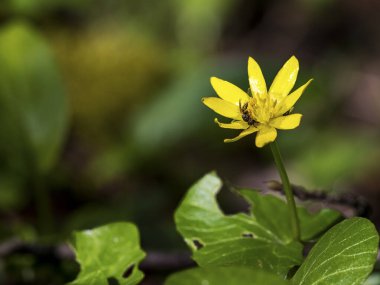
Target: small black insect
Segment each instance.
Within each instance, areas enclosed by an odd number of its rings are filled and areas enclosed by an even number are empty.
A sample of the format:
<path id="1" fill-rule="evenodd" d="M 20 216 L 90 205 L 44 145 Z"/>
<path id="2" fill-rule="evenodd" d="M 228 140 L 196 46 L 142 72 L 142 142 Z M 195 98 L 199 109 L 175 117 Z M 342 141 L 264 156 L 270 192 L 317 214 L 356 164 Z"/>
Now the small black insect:
<path id="1" fill-rule="evenodd" d="M 240 101 L 239 104 L 239 106 L 243 121 L 247 122 L 250 125 L 254 125 L 258 122 L 251 118 L 251 117 L 248 110 L 248 102 L 247 102 L 243 105 L 242 106 Z"/>

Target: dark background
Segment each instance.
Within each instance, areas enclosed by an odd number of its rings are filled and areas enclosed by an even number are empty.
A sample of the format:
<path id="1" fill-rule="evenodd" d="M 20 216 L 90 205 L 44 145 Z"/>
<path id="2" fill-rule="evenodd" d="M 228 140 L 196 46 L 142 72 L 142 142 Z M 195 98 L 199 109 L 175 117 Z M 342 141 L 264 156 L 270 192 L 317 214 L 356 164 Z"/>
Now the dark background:
<path id="1" fill-rule="evenodd" d="M 232 144 L 223 144 L 223 138 L 235 136 L 237 132 L 218 128 L 213 122 L 215 114 L 201 103 L 201 97 L 216 96 L 209 82 L 210 76 L 218 76 L 247 90 L 247 60 L 250 55 L 259 62 L 269 85 L 278 70 L 292 54 L 300 60 L 300 71 L 296 88 L 312 77 L 313 82 L 297 104 L 296 111 L 304 114 L 301 126 L 294 131 L 280 132 L 278 138 L 292 182 L 311 190 L 324 191 L 333 195 L 352 193 L 363 196 L 372 206 L 371 219 L 380 227 L 379 198 L 380 194 L 379 141 L 380 129 L 380 2 L 367 0 L 306 0 L 290 1 L 206 0 L 127 1 L 117 0 L 3 0 L 0 5 L 0 248 L 5 250 L 10 240 L 33 245 L 60 245 L 70 238 L 72 231 L 90 228 L 114 221 L 130 221 L 137 224 L 141 232 L 142 246 L 146 251 L 176 252 L 187 249 L 174 228 L 172 214 L 188 187 L 205 173 L 214 170 L 229 184 L 247 187 L 263 188 L 267 180 L 278 179 L 268 148 L 256 149 L 252 136 Z M 36 253 L 20 253 L 9 251 L 0 261 L 0 284 L 63 284 L 75 278 L 79 266 L 69 259 L 53 263 Z M 232 212 L 245 207 L 225 190 L 220 198 L 225 211 Z"/>

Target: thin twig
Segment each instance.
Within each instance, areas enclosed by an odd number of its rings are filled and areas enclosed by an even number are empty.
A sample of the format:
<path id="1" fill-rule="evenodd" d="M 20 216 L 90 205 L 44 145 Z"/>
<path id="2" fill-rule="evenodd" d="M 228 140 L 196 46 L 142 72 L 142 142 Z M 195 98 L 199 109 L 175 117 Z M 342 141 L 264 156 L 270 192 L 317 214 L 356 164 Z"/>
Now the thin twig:
<path id="1" fill-rule="evenodd" d="M 310 191 L 301 186 L 291 184 L 295 196 L 302 201 L 315 201 L 322 202 L 328 204 L 334 205 L 345 206 L 350 208 L 355 211 L 356 216 L 364 217 L 369 218 L 371 211 L 371 207 L 367 200 L 363 197 L 354 193 L 346 193 L 342 195 L 332 195 L 323 191 Z M 271 190 L 278 192 L 282 192 L 282 185 L 280 182 L 272 180 L 267 182 L 267 187 Z"/>
<path id="2" fill-rule="evenodd" d="M 34 243 L 28 243 L 16 238 L 14 238 L 0 243 L 0 258 L 3 259 L 15 254 L 32 254 L 38 258 L 45 260 L 75 260 L 75 255 L 71 247 L 67 244 L 63 243 L 53 246 Z M 185 251 L 168 252 L 156 251 L 148 251 L 146 257 L 139 266 L 144 272 L 168 272 L 175 271 L 195 266 L 194 260 L 192 261 L 190 253 Z"/>

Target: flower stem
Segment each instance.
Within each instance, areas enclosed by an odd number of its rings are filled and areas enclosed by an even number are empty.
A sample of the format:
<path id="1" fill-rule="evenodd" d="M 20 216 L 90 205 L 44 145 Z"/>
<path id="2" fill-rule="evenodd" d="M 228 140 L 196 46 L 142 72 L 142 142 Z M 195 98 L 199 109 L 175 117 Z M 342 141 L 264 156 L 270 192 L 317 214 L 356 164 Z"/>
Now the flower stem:
<path id="1" fill-rule="evenodd" d="M 287 203 L 289 207 L 291 225 L 293 236 L 295 240 L 300 241 L 300 229 L 299 220 L 293 193 L 292 190 L 287 173 L 284 166 L 281 155 L 278 145 L 276 141 L 270 144 L 271 149 L 274 159 L 276 165 L 282 181 L 283 187 L 286 197 Z"/>

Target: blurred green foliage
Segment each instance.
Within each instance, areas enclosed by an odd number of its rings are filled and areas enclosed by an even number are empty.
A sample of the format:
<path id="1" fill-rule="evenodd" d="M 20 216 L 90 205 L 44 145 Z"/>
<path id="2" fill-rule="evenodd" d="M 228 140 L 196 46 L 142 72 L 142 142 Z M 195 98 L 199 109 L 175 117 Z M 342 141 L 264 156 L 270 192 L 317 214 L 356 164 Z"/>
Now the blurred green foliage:
<path id="1" fill-rule="evenodd" d="M 62 83 L 57 71 L 53 57 L 44 39 L 35 31 L 23 23 L 15 23 L 2 28 L 0 35 L 0 89 L 1 101 L 0 136 L 0 152 L 3 157 L 2 161 L 7 163 L 10 169 L 18 170 L 25 174 L 33 169 L 38 174 L 46 174 L 52 167 L 56 161 L 61 147 L 65 137 L 68 120 L 68 111 Z"/>
<path id="2" fill-rule="evenodd" d="M 66 139 L 68 123 L 68 107 L 63 85 L 50 49 L 44 38 L 25 22 L 14 22 L 0 28 L 0 170 L 2 179 L 0 185 L 1 208 L 10 212 L 23 209 L 31 202 L 35 205 L 41 231 L 50 228 L 51 214 L 47 191 L 43 185 L 43 177 L 48 174 L 58 161 L 63 143 Z M 10 224 L 10 227 L 0 230 L 10 233 L 14 232 L 24 236 L 27 231 L 27 236 L 33 236 L 33 229 L 26 225 L 18 229 L 19 224 L 23 225 L 26 221 L 17 221 Z"/>
<path id="3" fill-rule="evenodd" d="M 55 49 L 68 90 L 73 119 L 76 123 L 77 135 L 86 139 L 92 140 L 93 145 L 111 142 L 118 138 L 126 116 L 140 104 L 155 96 L 154 92 L 167 80 L 170 68 L 163 44 L 143 35 L 133 29 L 128 29 L 115 25 L 105 23 L 101 26 L 96 25 L 78 33 L 63 32 L 53 36 L 53 42 Z"/>
<path id="4" fill-rule="evenodd" d="M 378 159 L 377 140 L 373 134 L 364 132 L 357 131 L 356 133 L 343 131 L 345 130 L 331 128 L 331 129 L 321 134 L 313 133 L 317 140 L 312 139 L 308 147 L 298 153 L 293 163 L 294 171 L 296 177 L 302 177 L 299 182 L 309 183 L 310 187 L 328 190 L 336 190 L 344 192 L 344 188 L 348 186 L 350 181 L 358 181 L 365 170 L 373 167 Z M 305 165 L 309 166 L 306 169 Z"/>
<path id="5" fill-rule="evenodd" d="M 36 0 L 32 1 L 26 0 L 5 0 L 0 4 L 0 8 L 4 11 L 18 15 L 30 16 L 34 16 L 43 15 L 48 12 L 57 7 L 61 7 L 75 9 L 79 9 L 88 8 L 91 4 L 91 0 L 83 0 L 79 1 L 73 0 Z"/>
<path id="6" fill-rule="evenodd" d="M 377 199 L 378 172 L 376 165 L 380 152 L 378 148 L 380 117 L 376 115 L 380 102 L 376 99 L 380 89 L 378 79 L 379 38 L 374 7 L 366 3 L 319 0 L 309 1 L 232 1 L 168 0 L 164 1 L 78 0 L 5 0 L 0 2 L 0 186 L 1 240 L 17 236 L 35 241 L 38 216 L 37 194 L 43 187 L 50 196 L 44 204 L 51 202 L 53 222 L 52 232 L 57 240 L 65 239 L 71 231 L 91 227 L 118 220 L 135 220 L 142 230 L 142 238 L 147 247 L 176 249 L 183 246 L 175 233 L 171 215 L 185 189 L 198 177 L 211 169 L 216 169 L 227 179 L 244 186 L 256 185 L 272 176 L 273 166 L 266 150 L 258 152 L 249 138 L 230 145 L 222 144 L 223 138 L 235 136 L 236 132 L 217 128 L 213 122 L 214 116 L 200 101 L 202 97 L 215 95 L 208 78 L 216 75 L 246 89 L 248 85 L 245 67 L 248 56 L 253 56 L 261 65 L 269 83 L 282 62 L 293 53 L 299 58 L 301 70 L 297 86 L 312 76 L 315 80 L 300 100 L 296 111 L 304 114 L 301 127 L 292 132 L 278 134 L 287 164 L 292 170 L 292 181 L 307 187 L 343 191 L 355 187 L 364 193 L 370 193 L 373 202 Z M 25 257 L 28 262 L 11 264 L 30 272 L 36 267 L 34 281 L 43 285 L 50 278 L 44 263 L 36 257 L 32 259 Z M 73 269 L 60 264 L 55 275 L 60 280 L 71 278 Z M 225 199 L 228 209 L 242 206 Z"/>

